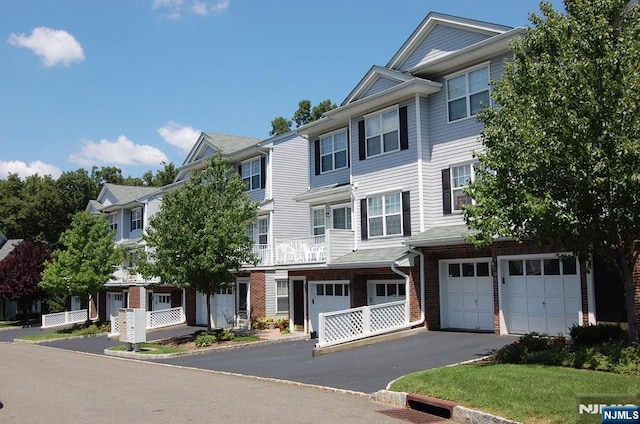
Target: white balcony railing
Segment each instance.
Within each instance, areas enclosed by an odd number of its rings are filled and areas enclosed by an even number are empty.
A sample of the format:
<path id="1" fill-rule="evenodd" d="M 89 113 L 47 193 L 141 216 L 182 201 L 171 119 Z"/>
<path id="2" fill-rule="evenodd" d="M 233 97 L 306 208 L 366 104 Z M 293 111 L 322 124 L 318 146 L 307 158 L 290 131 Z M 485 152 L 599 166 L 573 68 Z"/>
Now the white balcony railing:
<path id="1" fill-rule="evenodd" d="M 157 277 L 149 278 L 145 278 L 140 274 L 134 272 L 130 269 L 126 267 L 121 266 L 116 269 L 114 273 L 114 278 L 107 283 L 107 285 L 123 285 L 142 284 L 146 284 L 157 283 L 161 280 Z"/>
<path id="2" fill-rule="evenodd" d="M 407 301 L 394 302 L 330 312 L 319 314 L 318 337 L 317 347 L 325 347 L 399 330 L 405 327 L 408 322 L 406 311 Z"/>
<path id="3" fill-rule="evenodd" d="M 325 235 L 318 236 L 283 240 L 276 240 L 276 254 L 275 260 L 276 264 L 314 263 L 319 263 L 326 262 L 327 258 L 326 253 Z"/>

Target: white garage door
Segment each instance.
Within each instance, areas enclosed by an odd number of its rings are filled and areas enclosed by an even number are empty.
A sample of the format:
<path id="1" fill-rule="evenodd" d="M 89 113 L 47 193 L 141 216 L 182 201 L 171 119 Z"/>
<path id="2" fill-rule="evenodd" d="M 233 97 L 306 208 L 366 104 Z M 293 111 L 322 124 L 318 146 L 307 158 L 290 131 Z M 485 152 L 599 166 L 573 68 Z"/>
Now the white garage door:
<path id="1" fill-rule="evenodd" d="M 329 312 L 346 309 L 350 309 L 350 301 L 349 286 L 348 282 L 340 281 L 342 282 L 309 282 L 310 288 L 309 303 L 309 308 L 311 327 L 310 332 L 318 332 L 319 314 L 325 312 Z"/>
<path id="2" fill-rule="evenodd" d="M 404 280 L 373 280 L 368 282 L 368 305 L 375 305 L 392 302 L 400 301 L 406 299 L 406 284 Z"/>
<path id="3" fill-rule="evenodd" d="M 514 334 L 524 334 L 530 332 L 545 333 L 551 335 L 566 334 L 571 326 L 579 322 L 579 315 L 581 308 L 580 281 L 576 259 L 561 260 L 556 258 L 534 258 L 501 261 L 503 280 L 503 294 L 506 298 L 505 313 L 508 332 Z"/>
<path id="4" fill-rule="evenodd" d="M 443 296 L 443 327 L 476 330 L 493 331 L 493 281 L 490 270 L 490 259 L 474 262 L 459 262 L 453 263 L 441 262 L 441 296 Z"/>
<path id="5" fill-rule="evenodd" d="M 213 328 L 230 328 L 234 326 L 235 320 L 235 297 L 233 288 L 221 288 L 212 298 L 211 305 L 211 324 Z M 206 296 L 201 293 L 198 293 L 198 303 L 197 324 L 202 325 L 207 325 L 208 321 L 207 319 Z"/>

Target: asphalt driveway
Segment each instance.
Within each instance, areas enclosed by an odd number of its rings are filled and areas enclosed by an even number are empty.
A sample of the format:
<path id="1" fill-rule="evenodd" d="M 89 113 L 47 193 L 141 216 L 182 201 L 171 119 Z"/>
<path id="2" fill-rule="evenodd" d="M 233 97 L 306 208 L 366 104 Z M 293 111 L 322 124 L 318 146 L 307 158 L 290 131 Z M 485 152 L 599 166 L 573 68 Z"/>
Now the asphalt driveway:
<path id="1" fill-rule="evenodd" d="M 219 371 L 291 381 L 367 393 L 372 393 L 386 388 L 389 382 L 407 374 L 478 358 L 515 340 L 514 336 L 498 336 L 493 334 L 438 331 L 424 331 L 411 336 L 313 357 L 314 340 L 300 340 L 228 350 L 190 356 L 186 356 L 154 361 L 185 367 Z M 53 341 L 44 345 L 63 349 L 100 354 L 107 348 L 121 343 L 116 340 L 109 340 L 104 336 L 90 338 Z M 147 340 L 176 336 L 191 333 L 201 328 L 181 326 L 147 334 Z M 11 341 L 20 335 L 41 332 L 39 328 L 0 331 L 0 341 Z"/>

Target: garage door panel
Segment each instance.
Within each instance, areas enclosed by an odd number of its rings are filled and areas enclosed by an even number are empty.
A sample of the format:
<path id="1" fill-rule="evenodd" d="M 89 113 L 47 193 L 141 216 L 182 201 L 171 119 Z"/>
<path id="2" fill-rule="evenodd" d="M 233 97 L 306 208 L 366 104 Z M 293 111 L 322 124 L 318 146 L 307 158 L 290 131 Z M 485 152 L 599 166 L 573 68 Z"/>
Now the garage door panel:
<path id="1" fill-rule="evenodd" d="M 526 314 L 527 310 L 527 297 L 510 297 L 508 302 L 509 306 L 509 311 L 512 311 L 514 315 L 521 314 Z"/>
<path id="2" fill-rule="evenodd" d="M 493 313 L 491 312 L 482 312 L 478 314 L 478 324 L 479 328 L 486 329 L 492 329 L 493 327 Z"/>
<path id="3" fill-rule="evenodd" d="M 481 295 L 483 296 L 478 296 L 477 300 L 478 300 L 477 306 L 479 310 L 484 311 L 492 311 L 493 309 L 493 296 L 491 295 Z"/>
<path id="4" fill-rule="evenodd" d="M 491 278 L 481 278 L 483 279 L 478 279 L 477 284 L 477 290 L 478 294 L 494 295 L 493 294 L 493 282 Z"/>
<path id="5" fill-rule="evenodd" d="M 544 299 L 542 298 L 532 297 L 528 297 L 527 300 L 527 312 L 530 314 L 545 314 Z"/>
<path id="6" fill-rule="evenodd" d="M 564 289 L 564 293 L 565 295 L 574 296 L 580 293 L 580 283 L 578 279 L 576 278 L 566 278 L 563 282 Z"/>
<path id="7" fill-rule="evenodd" d="M 529 324 L 528 320 L 526 315 L 522 314 L 512 314 L 510 322 L 511 326 L 510 330 L 512 333 L 521 334 L 528 332 Z"/>
<path id="8" fill-rule="evenodd" d="M 509 281 L 509 291 L 510 295 L 526 295 L 527 291 L 526 282 L 524 278 L 511 277 Z"/>
<path id="9" fill-rule="evenodd" d="M 544 293 L 547 295 L 563 295 L 565 291 L 564 288 L 564 284 L 562 278 L 546 278 L 544 281 Z"/>
<path id="10" fill-rule="evenodd" d="M 449 316 L 449 326 L 455 328 L 463 328 L 464 326 L 463 312 L 461 311 L 450 311 Z"/>
<path id="11" fill-rule="evenodd" d="M 449 307 L 454 310 L 459 310 L 463 309 L 463 296 L 459 295 L 450 295 L 448 299 L 449 303 Z"/>
<path id="12" fill-rule="evenodd" d="M 544 281 L 542 278 L 529 278 L 526 284 L 527 288 L 527 294 L 530 295 L 543 295 L 545 294 L 545 290 Z"/>
<path id="13" fill-rule="evenodd" d="M 547 334 L 554 335 L 562 333 L 562 334 L 567 333 L 568 329 L 566 325 L 566 319 L 564 315 L 560 316 L 553 316 L 549 315 L 547 318 Z"/>
<path id="14" fill-rule="evenodd" d="M 447 288 L 449 293 L 463 293 L 462 282 L 460 279 L 454 278 L 453 279 L 449 279 L 447 283 Z"/>
<path id="15" fill-rule="evenodd" d="M 464 312 L 464 323 L 463 328 L 477 328 L 478 326 L 478 314 L 473 312 Z"/>
<path id="16" fill-rule="evenodd" d="M 565 311 L 565 303 L 563 298 L 556 298 L 546 297 L 546 314 L 555 314 L 564 315 Z"/>
<path id="17" fill-rule="evenodd" d="M 477 308 L 477 301 L 476 299 L 469 296 L 465 296 L 463 301 L 463 305 L 465 310 L 476 310 Z"/>

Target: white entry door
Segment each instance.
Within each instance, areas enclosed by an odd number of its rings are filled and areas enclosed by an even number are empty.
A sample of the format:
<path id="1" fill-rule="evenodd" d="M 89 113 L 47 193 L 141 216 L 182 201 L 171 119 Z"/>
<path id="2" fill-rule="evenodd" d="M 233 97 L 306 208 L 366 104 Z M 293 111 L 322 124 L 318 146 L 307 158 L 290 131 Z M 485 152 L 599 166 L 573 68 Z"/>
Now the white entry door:
<path id="1" fill-rule="evenodd" d="M 319 327 L 319 313 L 336 311 L 350 308 L 349 282 L 345 281 L 341 281 L 331 282 L 327 281 L 321 282 L 313 282 L 309 281 L 309 310 L 311 327 L 310 332 L 317 332 Z"/>
<path id="2" fill-rule="evenodd" d="M 444 261 L 440 263 L 442 317 L 443 327 L 473 330 L 488 331 L 493 330 L 493 280 L 490 270 L 490 260 L 482 260 L 474 262 L 448 262 Z"/>
<path id="3" fill-rule="evenodd" d="M 507 301 L 502 303 L 505 311 L 508 332 L 514 334 L 523 334 L 531 332 L 537 332 L 551 335 L 566 334 L 569 328 L 580 321 L 581 299 L 580 279 L 576 260 L 572 258 L 563 260 L 556 258 L 528 258 L 524 259 L 506 259 L 501 261 L 501 272 L 503 276 L 503 293 Z"/>

